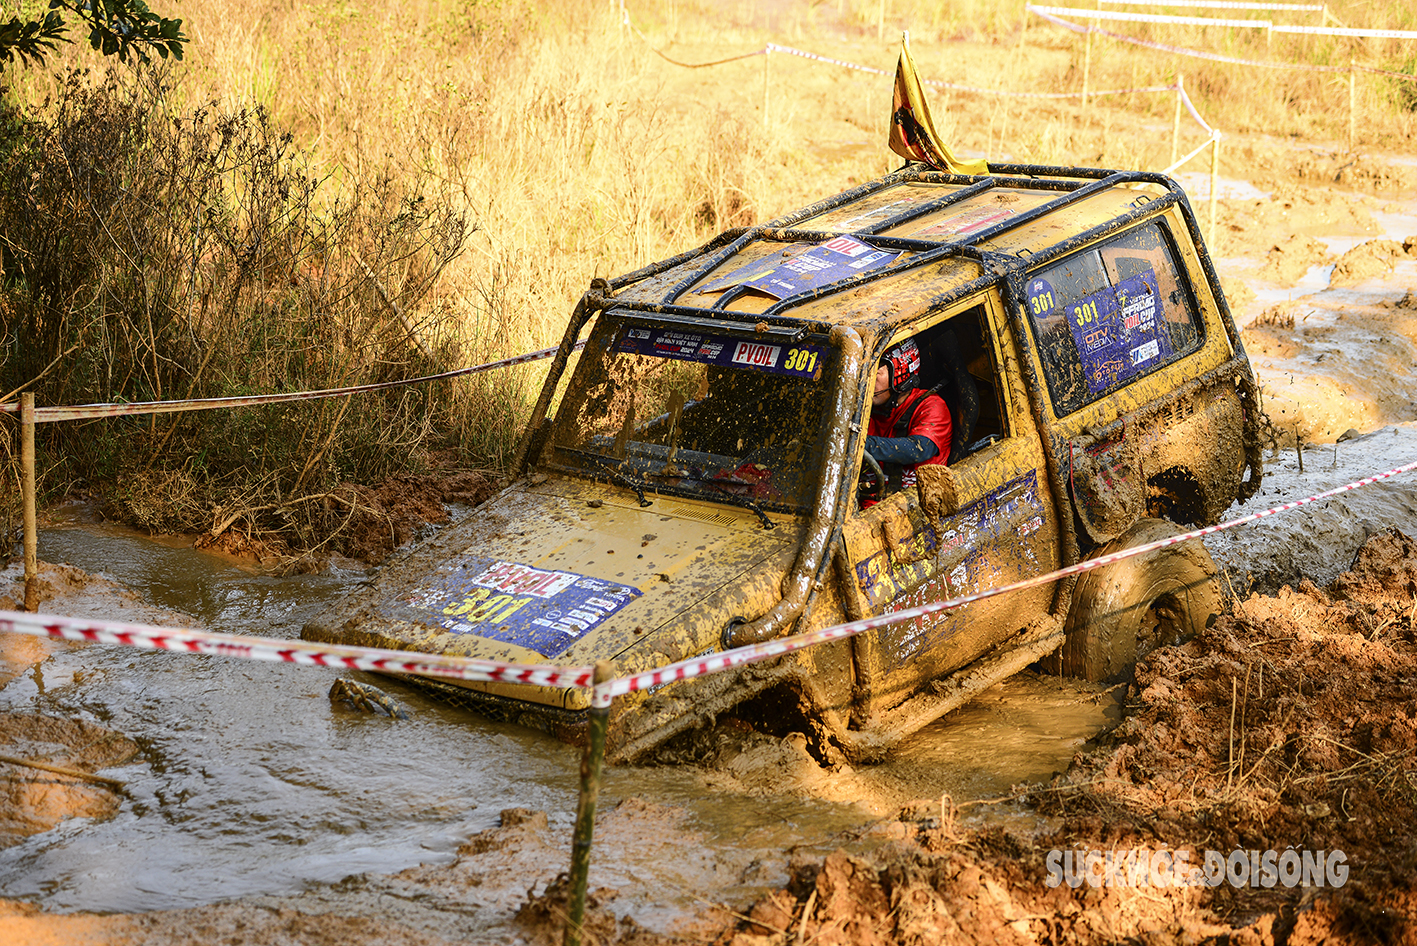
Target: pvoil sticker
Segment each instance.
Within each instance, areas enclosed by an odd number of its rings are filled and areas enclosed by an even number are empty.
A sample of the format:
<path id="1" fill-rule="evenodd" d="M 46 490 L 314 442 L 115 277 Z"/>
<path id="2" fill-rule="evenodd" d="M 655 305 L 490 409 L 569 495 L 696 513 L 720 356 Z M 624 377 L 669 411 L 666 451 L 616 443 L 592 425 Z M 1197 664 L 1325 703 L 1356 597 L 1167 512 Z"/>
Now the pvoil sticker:
<path id="1" fill-rule="evenodd" d="M 541 569 L 515 562 L 471 556 L 462 558 L 454 568 L 430 580 L 397 603 L 424 615 L 432 615 L 432 622 L 453 633 L 473 635 L 525 647 L 547 657 L 555 657 L 643 593 L 635 587 L 566 571 Z"/>

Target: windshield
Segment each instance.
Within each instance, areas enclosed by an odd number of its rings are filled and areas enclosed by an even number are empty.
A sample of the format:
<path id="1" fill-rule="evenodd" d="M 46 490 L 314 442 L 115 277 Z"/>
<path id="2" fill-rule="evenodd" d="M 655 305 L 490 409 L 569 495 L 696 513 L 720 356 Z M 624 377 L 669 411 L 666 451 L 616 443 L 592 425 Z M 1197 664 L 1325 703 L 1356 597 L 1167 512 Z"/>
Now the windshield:
<path id="1" fill-rule="evenodd" d="M 604 314 L 591 336 L 557 414 L 549 458 L 556 465 L 643 490 L 736 504 L 795 509 L 810 506 L 817 484 L 828 395 L 837 355 L 825 337 L 808 335 L 797 341 L 739 331 L 628 322 Z"/>

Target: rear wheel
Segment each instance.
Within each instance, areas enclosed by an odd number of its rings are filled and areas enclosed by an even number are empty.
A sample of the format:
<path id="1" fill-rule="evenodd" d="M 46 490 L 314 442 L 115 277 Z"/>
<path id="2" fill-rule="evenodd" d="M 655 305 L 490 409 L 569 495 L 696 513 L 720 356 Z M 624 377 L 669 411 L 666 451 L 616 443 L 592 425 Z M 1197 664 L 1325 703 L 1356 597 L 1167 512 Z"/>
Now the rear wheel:
<path id="1" fill-rule="evenodd" d="M 1095 682 L 1129 679 L 1136 662 L 1154 649 L 1187 639 L 1208 626 L 1221 611 L 1221 600 L 1214 562 L 1198 540 L 1190 540 L 1090 571 L 1079 579 L 1069 615 L 1062 655 L 1062 671 Z M 1181 534 L 1182 529 L 1165 520 L 1143 519 L 1097 553 L 1103 555 Z"/>

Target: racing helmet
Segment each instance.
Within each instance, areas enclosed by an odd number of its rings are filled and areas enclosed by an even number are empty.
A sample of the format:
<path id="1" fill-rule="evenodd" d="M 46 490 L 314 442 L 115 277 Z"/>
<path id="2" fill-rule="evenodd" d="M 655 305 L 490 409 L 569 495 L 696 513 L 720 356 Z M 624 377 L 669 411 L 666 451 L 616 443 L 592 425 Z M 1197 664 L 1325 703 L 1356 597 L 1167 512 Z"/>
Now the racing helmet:
<path id="1" fill-rule="evenodd" d="M 918 347 L 912 338 L 907 338 L 890 347 L 882 357 L 882 364 L 890 369 L 890 389 L 892 401 L 916 387 L 916 383 L 921 367 L 921 355 Z"/>

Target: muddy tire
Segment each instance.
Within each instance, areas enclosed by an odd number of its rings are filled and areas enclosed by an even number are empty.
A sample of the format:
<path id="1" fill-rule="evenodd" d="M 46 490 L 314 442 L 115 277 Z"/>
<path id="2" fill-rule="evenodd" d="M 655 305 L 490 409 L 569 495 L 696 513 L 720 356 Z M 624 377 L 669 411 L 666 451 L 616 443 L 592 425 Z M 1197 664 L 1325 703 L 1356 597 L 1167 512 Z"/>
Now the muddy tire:
<path id="1" fill-rule="evenodd" d="M 1129 679 L 1137 660 L 1159 647 L 1186 640 L 1208 626 L 1222 610 L 1215 564 L 1200 542 L 1195 540 L 1161 549 L 1088 572 L 1079 578 L 1067 624 L 1061 659 L 1063 673 L 1097 683 Z M 1146 544 L 1183 532 L 1177 525 L 1158 519 L 1141 519 L 1117 539 L 1099 551 L 1099 555 Z"/>

